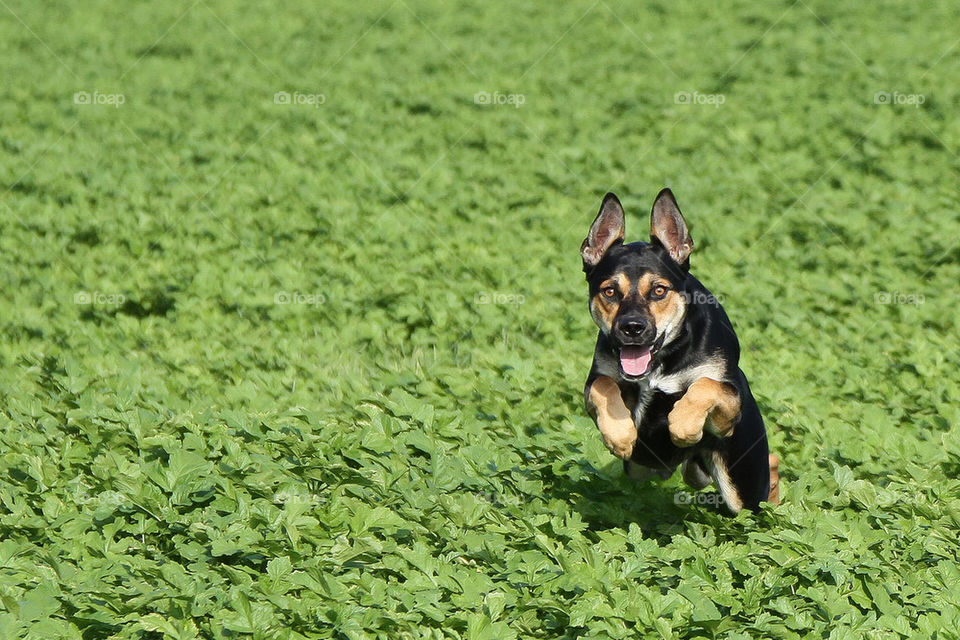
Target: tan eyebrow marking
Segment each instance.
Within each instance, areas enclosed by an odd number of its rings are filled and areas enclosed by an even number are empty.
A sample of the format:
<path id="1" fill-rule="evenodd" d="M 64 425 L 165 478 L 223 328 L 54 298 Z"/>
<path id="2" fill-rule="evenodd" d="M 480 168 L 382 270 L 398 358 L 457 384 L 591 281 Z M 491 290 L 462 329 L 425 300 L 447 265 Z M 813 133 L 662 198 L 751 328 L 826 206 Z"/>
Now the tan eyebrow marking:
<path id="1" fill-rule="evenodd" d="M 652 289 L 658 284 L 661 284 L 669 288 L 670 284 L 665 279 L 654 273 L 645 273 L 638 283 L 638 291 L 643 298 L 647 297 Z"/>
<path id="2" fill-rule="evenodd" d="M 606 288 L 611 287 L 616 288 L 621 295 L 626 295 L 630 290 L 631 284 L 628 277 L 622 273 L 616 273 L 603 282 L 600 287 L 601 291 Z"/>

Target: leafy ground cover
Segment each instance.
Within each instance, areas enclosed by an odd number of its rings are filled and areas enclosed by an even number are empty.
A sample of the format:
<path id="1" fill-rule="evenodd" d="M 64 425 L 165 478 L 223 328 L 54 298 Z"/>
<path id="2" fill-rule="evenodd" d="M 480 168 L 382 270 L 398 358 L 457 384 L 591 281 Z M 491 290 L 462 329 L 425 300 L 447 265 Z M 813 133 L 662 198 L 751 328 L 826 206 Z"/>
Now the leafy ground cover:
<path id="1" fill-rule="evenodd" d="M 0 229 L 0 638 L 691 638 L 957 638 L 960 624 L 957 288 L 960 261 L 957 177 L 960 137 L 956 7 L 950 3 L 782 1 L 767 3 L 455 3 L 436 0 L 324 4 L 239 2 L 55 4 L 1 1 Z M 580 405 L 593 338 L 577 250 L 604 191 L 616 190 L 629 210 L 628 235 L 641 239 L 651 198 L 665 184 L 676 191 L 697 243 L 693 270 L 725 304 L 745 345 L 742 359 L 782 462 L 784 504 L 729 519 L 676 480 L 639 486 L 622 477 Z"/>

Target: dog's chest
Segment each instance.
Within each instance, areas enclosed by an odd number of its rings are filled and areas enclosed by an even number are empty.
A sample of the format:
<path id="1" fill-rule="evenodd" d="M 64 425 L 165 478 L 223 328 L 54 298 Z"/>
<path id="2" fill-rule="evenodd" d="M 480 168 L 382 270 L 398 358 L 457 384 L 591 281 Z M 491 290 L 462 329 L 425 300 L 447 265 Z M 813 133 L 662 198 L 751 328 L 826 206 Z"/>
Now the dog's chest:
<path id="1" fill-rule="evenodd" d="M 649 386 L 651 393 L 655 390 L 667 394 L 675 394 L 684 392 L 692 381 L 689 370 L 685 370 L 669 374 L 663 373 L 662 368 L 650 373 L 649 378 L 645 381 Z"/>
<path id="2" fill-rule="evenodd" d="M 718 381 L 723 381 L 725 376 L 723 361 L 717 357 L 711 357 L 699 363 L 676 372 L 665 374 L 661 368 L 652 372 L 648 379 L 649 384 L 652 388 L 669 395 L 673 394 L 684 393 L 697 379 L 705 377 Z"/>
<path id="3" fill-rule="evenodd" d="M 701 377 L 708 377 L 718 380 L 722 380 L 722 369 L 719 362 L 715 360 L 710 360 L 701 364 L 671 373 L 664 373 L 662 367 L 652 371 L 649 376 L 637 384 L 637 400 L 633 410 L 634 423 L 638 426 L 642 424 L 653 399 L 657 393 L 669 396 L 683 394 L 695 380 Z"/>
<path id="4" fill-rule="evenodd" d="M 653 387 L 651 387 L 648 381 L 644 379 L 637 387 L 637 399 L 633 409 L 633 415 L 634 425 L 642 425 L 648 408 L 655 392 Z"/>

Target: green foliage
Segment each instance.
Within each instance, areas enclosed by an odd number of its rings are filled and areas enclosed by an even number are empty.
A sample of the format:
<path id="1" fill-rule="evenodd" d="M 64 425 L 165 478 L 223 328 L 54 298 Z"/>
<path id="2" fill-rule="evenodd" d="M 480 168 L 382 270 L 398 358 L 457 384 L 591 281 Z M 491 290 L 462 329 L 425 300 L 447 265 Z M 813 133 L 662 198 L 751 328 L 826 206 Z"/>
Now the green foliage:
<path id="1" fill-rule="evenodd" d="M 960 271 L 957 177 L 960 131 L 954 6 L 948 3 L 582 3 L 254 3 L 248 2 L 51 4 L 15 1 L 0 8 L 5 88 L 0 105 L 0 575 L 0 639 L 389 638 L 958 638 L 960 610 L 956 285 Z M 674 188 L 696 239 L 693 270 L 724 303 L 740 334 L 743 361 L 782 462 L 784 505 L 730 519 L 704 504 L 675 504 L 680 480 L 637 485 L 622 476 L 580 405 L 595 334 L 586 311 L 578 248 L 605 190 L 618 191 L 627 207 L 629 238 L 642 239 L 652 196 L 665 184 Z"/>

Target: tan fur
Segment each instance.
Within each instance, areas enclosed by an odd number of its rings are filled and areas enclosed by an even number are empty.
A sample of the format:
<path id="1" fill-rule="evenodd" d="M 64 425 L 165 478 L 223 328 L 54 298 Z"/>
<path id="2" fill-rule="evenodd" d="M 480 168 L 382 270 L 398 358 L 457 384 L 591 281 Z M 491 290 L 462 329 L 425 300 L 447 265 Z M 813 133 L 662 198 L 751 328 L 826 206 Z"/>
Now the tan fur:
<path id="1" fill-rule="evenodd" d="M 618 307 L 616 302 L 608 302 L 600 292 L 591 301 L 590 307 L 591 315 L 596 323 L 605 333 L 609 334 L 612 328 L 612 325 L 617 313 Z"/>
<path id="2" fill-rule="evenodd" d="M 617 273 L 603 283 L 598 293 L 592 300 L 590 306 L 591 313 L 595 321 L 606 333 L 610 332 L 619 308 L 619 301 L 608 301 L 603 294 L 603 290 L 609 287 L 615 288 L 621 296 L 626 296 L 631 287 L 631 283 L 625 274 Z"/>
<path id="3" fill-rule="evenodd" d="M 637 439 L 637 431 L 630 411 L 625 405 L 618 386 L 614 380 L 606 376 L 602 376 L 593 381 L 589 390 L 587 408 L 594 419 L 601 433 L 605 446 L 617 457 L 623 459 L 629 459 Z"/>
<path id="4" fill-rule="evenodd" d="M 727 437 L 733 434 L 733 427 L 740 413 L 740 401 L 735 389 L 730 385 L 706 377 L 702 377 L 693 382 L 682 397 L 676 403 L 668 416 L 668 420 L 671 439 L 675 445 L 683 447 L 692 446 L 702 439 L 704 427 L 720 437 Z"/>
<path id="5" fill-rule="evenodd" d="M 676 291 L 670 288 L 669 282 L 655 273 L 646 273 L 640 279 L 637 289 L 640 296 L 646 299 L 654 288 L 659 285 L 665 286 L 668 290 L 664 298 L 660 300 L 649 300 L 648 305 L 656 327 L 660 333 L 667 331 L 672 327 L 676 327 L 683 316 L 686 306 L 682 295 Z"/>
<path id="6" fill-rule="evenodd" d="M 711 472 L 720 493 L 729 509 L 735 514 L 740 512 L 743 507 L 743 502 L 731 478 L 722 453 L 716 451 L 712 451 L 708 462 L 712 468 Z"/>
<path id="7" fill-rule="evenodd" d="M 661 280 L 654 272 L 644 273 L 637 284 L 637 290 L 642 297 L 646 297 L 649 293 L 655 280 Z"/>
<path id="8" fill-rule="evenodd" d="M 769 502 L 776 505 L 780 504 L 779 485 L 779 474 L 778 470 L 779 464 L 779 458 L 774 454 L 769 454 L 770 480 L 770 489 L 768 497 Z"/>

